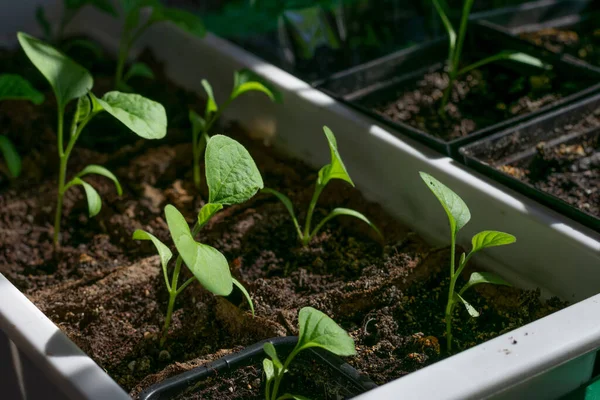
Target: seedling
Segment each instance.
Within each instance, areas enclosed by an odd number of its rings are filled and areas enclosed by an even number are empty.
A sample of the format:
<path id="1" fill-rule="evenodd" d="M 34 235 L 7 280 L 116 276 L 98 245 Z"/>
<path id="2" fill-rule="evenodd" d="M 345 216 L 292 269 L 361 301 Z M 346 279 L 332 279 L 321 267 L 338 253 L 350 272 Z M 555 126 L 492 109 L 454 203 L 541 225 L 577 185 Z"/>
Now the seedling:
<path id="1" fill-rule="evenodd" d="M 464 0 L 458 36 L 446 12 L 448 8 L 445 0 L 433 0 L 435 8 L 440 17 L 449 37 L 449 45 L 448 66 L 449 80 L 448 85 L 444 92 L 439 112 L 441 116 L 446 117 L 446 109 L 454 83 L 458 77 L 484 65 L 501 60 L 511 60 L 541 68 L 549 68 L 549 66 L 537 58 L 521 52 L 505 50 L 460 69 L 461 57 L 469 20 L 469 17 L 474 0 Z"/>
<path id="2" fill-rule="evenodd" d="M 131 0 L 121 2 L 125 18 L 121 39 L 115 77 L 115 84 L 116 88 L 121 90 L 130 91 L 127 81 L 134 76 L 141 76 L 150 78 L 154 77 L 149 67 L 142 63 L 134 63 L 125 75 L 124 71 L 125 64 L 131 49 L 134 44 L 148 28 L 158 23 L 165 22 L 171 22 L 186 31 L 201 37 L 205 35 L 205 29 L 201 20 L 193 14 L 179 9 L 167 7 L 161 4 L 159 0 Z M 144 23 L 138 26 L 143 8 L 151 8 L 151 13 Z"/>
<path id="3" fill-rule="evenodd" d="M 113 181 L 120 196 L 122 189 L 116 177 L 104 167 L 97 165 L 88 165 L 67 183 L 66 178 L 68 159 L 85 126 L 99 113 L 105 111 L 120 121 L 137 135 L 146 139 L 160 139 L 166 135 L 167 120 L 165 111 L 162 105 L 136 94 L 127 94 L 114 91 L 106 93 L 102 98 L 97 98 L 91 91 L 93 84 L 93 78 L 87 70 L 51 46 L 27 34 L 19 32 L 18 39 L 28 58 L 50 83 L 56 97 L 58 117 L 57 138 L 60 163 L 59 172 L 57 203 L 54 226 L 54 245 L 58 247 L 63 198 L 68 189 L 76 185 L 81 185 L 85 190 L 90 218 L 96 215 L 101 211 L 101 198 L 93 187 L 81 178 L 91 173 L 101 175 Z M 65 109 L 68 103 L 77 98 L 77 104 L 70 128 L 70 136 L 66 149 L 63 144 L 63 129 Z"/>
<path id="4" fill-rule="evenodd" d="M 354 210 L 346 208 L 336 208 L 329 213 L 326 217 L 319 222 L 315 228 L 311 231 L 311 222 L 316 205 L 321 193 L 328 183 L 333 179 L 339 179 L 345 181 L 354 187 L 354 184 L 347 172 L 337 148 L 337 143 L 333 132 L 325 125 L 323 129 L 329 145 L 331 154 L 331 163 L 326 165 L 320 169 L 316 183 L 315 190 L 308 209 L 305 222 L 304 231 L 301 230 L 300 225 L 294 211 L 293 205 L 290 199 L 282 193 L 272 189 L 264 189 L 263 191 L 274 195 L 282 202 L 290 214 L 298 235 L 299 239 L 305 247 L 327 222 L 336 217 L 344 215 L 353 217 L 361 220 L 366 223 L 382 238 L 383 236 L 377 227 L 364 215 Z"/>
<path id="5" fill-rule="evenodd" d="M 485 283 L 510 286 L 510 284 L 495 274 L 488 272 L 473 272 L 468 282 L 456 293 L 455 289 L 456 281 L 473 255 L 484 248 L 506 245 L 516 242 L 516 238 L 512 235 L 496 231 L 482 231 L 472 237 L 472 250 L 467 254 L 461 254 L 458 268 L 455 270 L 455 258 L 456 236 L 459 230 L 469 222 L 471 215 L 467 206 L 461 198 L 450 189 L 428 174 L 420 171 L 420 176 L 442 205 L 448 217 L 451 235 L 450 276 L 450 282 L 448 300 L 445 313 L 447 348 L 450 353 L 452 346 L 452 314 L 456 303 L 462 303 L 472 317 L 479 317 L 479 312 L 463 298 L 464 292 L 473 286 Z"/>
<path id="6" fill-rule="evenodd" d="M 208 96 L 203 118 L 191 109 L 189 113 L 189 119 L 192 126 L 193 152 L 193 177 L 196 188 L 200 189 L 201 180 L 200 173 L 200 161 L 209 137 L 209 133 L 214 124 L 219 118 L 227 107 L 238 97 L 247 92 L 255 91 L 265 93 L 271 100 L 276 101 L 277 92 L 269 88 L 264 83 L 260 82 L 260 78 L 255 74 L 249 70 L 243 69 L 244 70 L 234 72 L 234 83 L 232 91 L 227 100 L 220 107 L 216 102 L 212 88 L 209 82 L 204 79 L 201 82 Z"/>
<path id="7" fill-rule="evenodd" d="M 306 397 L 286 393 L 278 398 L 278 393 L 281 381 L 295 357 L 302 351 L 310 348 L 319 347 L 339 356 L 351 356 L 356 354 L 355 344 L 351 337 L 327 315 L 311 307 L 305 307 L 300 310 L 298 317 L 299 329 L 298 343 L 283 364 L 279 359 L 275 347 L 270 343 L 264 344 L 263 348 L 265 353 L 270 357 L 263 360 L 263 368 L 266 376 L 265 395 L 265 400 L 306 399 Z"/>
<path id="8" fill-rule="evenodd" d="M 207 290 L 216 295 L 227 296 L 232 292 L 233 285 L 237 286 L 245 296 L 254 315 L 254 307 L 249 294 L 240 282 L 231 276 L 228 263 L 222 253 L 212 247 L 195 241 L 195 238 L 205 224 L 226 205 L 239 204 L 253 197 L 263 186 L 262 178 L 252 158 L 246 149 L 236 141 L 223 135 L 214 135 L 208 142 L 205 160 L 206 168 L 206 178 L 209 190 L 209 202 L 202 207 L 198 215 L 196 223 L 191 231 L 182 214 L 173 205 L 166 205 L 165 210 L 166 219 L 172 239 L 179 254 L 169 284 L 168 264 L 172 257 L 171 251 L 153 235 L 142 230 L 136 230 L 133 235 L 133 239 L 152 241 L 160 256 L 165 282 L 169 296 L 168 308 L 160 342 L 162 347 L 167 337 L 176 298 L 185 288 L 196 280 Z M 178 283 L 182 262 L 186 265 L 193 275 L 179 287 Z"/>
<path id="9" fill-rule="evenodd" d="M 27 100 L 37 105 L 41 104 L 44 100 L 44 95 L 38 91 L 24 78 L 19 75 L 13 74 L 2 74 L 0 77 L 0 101 L 7 100 Z M 0 151 L 5 161 L 9 176 L 15 178 L 19 176 L 21 171 L 21 159 L 12 142 L 5 136 L 0 136 Z"/>

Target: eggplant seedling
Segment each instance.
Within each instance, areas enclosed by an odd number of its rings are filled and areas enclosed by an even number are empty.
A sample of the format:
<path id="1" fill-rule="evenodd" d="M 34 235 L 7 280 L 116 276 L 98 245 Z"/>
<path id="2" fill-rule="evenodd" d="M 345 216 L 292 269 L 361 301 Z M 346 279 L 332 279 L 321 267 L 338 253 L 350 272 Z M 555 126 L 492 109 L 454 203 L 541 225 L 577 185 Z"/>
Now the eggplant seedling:
<path id="1" fill-rule="evenodd" d="M 335 208 L 311 230 L 311 222 L 315 208 L 321 193 L 328 183 L 333 179 L 340 179 L 354 186 L 353 182 L 346 170 L 337 148 L 337 143 L 333 132 L 325 125 L 323 129 L 329 145 L 331 154 L 331 163 L 326 165 L 320 169 L 316 183 L 315 190 L 308 209 L 304 226 L 304 230 L 302 230 L 294 211 L 293 205 L 290 199 L 282 193 L 272 189 L 264 189 L 263 192 L 275 195 L 284 205 L 290 214 L 298 235 L 299 239 L 305 247 L 327 222 L 336 217 L 344 215 L 353 217 L 361 220 L 366 223 L 381 237 L 384 237 L 377 227 L 363 214 L 351 209 L 345 208 Z"/>
<path id="2" fill-rule="evenodd" d="M 115 75 L 115 87 L 120 90 L 130 91 L 127 81 L 134 76 L 141 76 L 149 78 L 153 78 L 152 70 L 145 64 L 141 63 L 133 63 L 125 74 L 125 64 L 132 47 L 135 43 L 148 28 L 158 23 L 165 22 L 171 22 L 188 32 L 201 37 L 205 35 L 205 28 L 200 18 L 189 12 L 175 8 L 165 6 L 158 0 L 130 0 L 121 2 L 123 13 L 124 11 L 124 24 L 121 38 Z M 142 11 L 145 7 L 151 10 L 149 17 L 138 27 Z"/>
<path id="3" fill-rule="evenodd" d="M 27 34 L 19 32 L 18 39 L 27 56 L 37 69 L 46 77 L 56 96 L 58 120 L 57 129 L 57 144 L 60 163 L 56 212 L 54 226 L 54 245 L 58 247 L 63 198 L 68 189 L 76 185 L 81 185 L 85 190 L 90 218 L 96 215 L 101 211 L 101 198 L 93 187 L 81 178 L 87 174 L 96 174 L 101 175 L 113 181 L 119 195 L 123 192 L 116 177 L 104 167 L 97 165 L 89 165 L 66 183 L 67 164 L 72 151 L 85 126 L 100 112 L 106 111 L 139 136 L 146 139 L 160 139 L 166 135 L 167 121 L 165 110 L 162 105 L 136 94 L 127 94 L 115 91 L 106 93 L 102 98 L 97 98 L 91 91 L 93 84 L 93 78 L 87 70 L 51 46 Z M 70 136 L 65 149 L 63 142 L 63 130 L 65 109 L 68 103 L 77 98 L 77 104 L 70 128 Z"/>
<path id="4" fill-rule="evenodd" d="M 449 79 L 448 85 L 443 94 L 442 102 L 438 113 L 442 116 L 446 117 L 446 108 L 455 82 L 458 77 L 484 65 L 494 62 L 504 60 L 510 60 L 534 66 L 540 68 L 549 68 L 551 67 L 539 59 L 530 55 L 517 51 L 505 50 L 476 62 L 461 69 L 460 68 L 463 47 L 466 36 L 470 13 L 475 0 L 464 0 L 460 25 L 458 35 L 446 12 L 448 6 L 445 0 L 432 0 L 437 12 L 441 19 L 449 39 L 448 69 Z"/>
<path id="5" fill-rule="evenodd" d="M 217 104 L 212 87 L 208 81 L 204 79 L 201 82 L 207 94 L 207 101 L 203 117 L 192 110 L 189 113 L 189 119 L 192 126 L 193 166 L 193 178 L 196 189 L 200 189 L 201 180 L 200 173 L 200 161 L 208 140 L 210 130 L 228 106 L 237 98 L 244 93 L 254 91 L 261 92 L 267 95 L 272 101 L 276 101 L 279 95 L 275 90 L 270 88 L 265 83 L 261 82 L 259 77 L 250 70 L 245 69 L 234 72 L 234 83 L 232 91 L 227 100 L 220 105 Z"/>
<path id="6" fill-rule="evenodd" d="M 486 248 L 511 244 L 516 242 L 516 238 L 511 234 L 495 231 L 483 231 L 476 234 L 472 239 L 472 248 L 470 252 L 461 254 L 458 268 L 455 268 L 456 237 L 459 230 L 469 222 L 471 215 L 467 206 L 457 194 L 427 173 L 420 172 L 420 176 L 441 204 L 448 217 L 451 235 L 450 256 L 450 282 L 447 305 L 445 312 L 447 348 L 450 353 L 452 346 L 452 317 L 454 306 L 461 302 L 472 317 L 478 317 L 479 313 L 473 306 L 464 299 L 463 294 L 470 288 L 476 285 L 485 283 L 510 286 L 510 284 L 495 274 L 488 272 L 472 272 L 468 282 L 456 293 L 456 283 L 471 257 L 477 252 Z"/>
<path id="7" fill-rule="evenodd" d="M 44 95 L 38 91 L 24 78 L 19 75 L 13 74 L 0 74 L 0 101 L 7 100 L 25 100 L 30 101 L 36 105 L 43 103 L 44 99 Z M 21 171 L 21 159 L 15 147 L 8 137 L 4 136 L 0 136 L 0 152 L 4 158 L 8 173 L 11 178 L 15 178 L 19 176 Z"/>
<path id="8" fill-rule="evenodd" d="M 228 263 L 223 254 L 213 247 L 194 241 L 204 224 L 226 205 L 242 203 L 254 196 L 263 186 L 262 178 L 252 158 L 246 149 L 236 141 L 223 135 L 215 135 L 208 141 L 205 159 L 206 169 L 206 178 L 209 189 L 209 202 L 202 207 L 197 217 L 197 221 L 191 231 L 182 214 L 173 205 L 166 205 L 165 210 L 166 220 L 172 239 L 179 254 L 169 284 L 168 264 L 172 257 L 171 250 L 151 234 L 142 230 L 136 230 L 133 235 L 133 239 L 152 241 L 160 256 L 165 282 L 169 296 L 169 302 L 160 342 L 162 347 L 167 337 L 176 298 L 185 288 L 196 280 L 207 290 L 216 295 L 226 296 L 231 293 L 234 285 L 239 288 L 248 301 L 254 315 L 254 308 L 250 295 L 240 282 L 231 276 Z M 178 282 L 182 264 L 186 265 L 193 275 L 180 286 Z"/>
<path id="9" fill-rule="evenodd" d="M 270 343 L 264 344 L 263 350 L 270 358 L 263 359 L 263 368 L 266 376 L 265 393 L 265 400 L 302 399 L 307 399 L 302 396 L 286 393 L 278 398 L 278 394 L 281 382 L 290 365 L 296 356 L 302 351 L 311 348 L 319 347 L 339 356 L 351 356 L 356 354 L 354 341 L 334 320 L 322 312 L 311 307 L 305 307 L 300 310 L 298 317 L 299 329 L 298 343 L 283 363 L 279 360 L 275 347 Z"/>

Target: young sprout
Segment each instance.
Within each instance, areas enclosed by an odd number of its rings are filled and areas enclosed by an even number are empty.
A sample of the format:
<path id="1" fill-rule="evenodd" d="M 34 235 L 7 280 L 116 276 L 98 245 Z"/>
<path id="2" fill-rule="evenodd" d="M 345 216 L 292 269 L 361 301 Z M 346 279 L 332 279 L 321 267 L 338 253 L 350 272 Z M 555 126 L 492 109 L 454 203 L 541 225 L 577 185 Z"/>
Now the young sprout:
<path id="1" fill-rule="evenodd" d="M 353 339 L 327 315 L 311 307 L 305 307 L 300 310 L 298 317 L 299 329 L 298 343 L 283 364 L 279 359 L 275 347 L 270 343 L 264 344 L 263 350 L 270 358 L 263 359 L 263 368 L 266 376 L 265 395 L 265 400 L 298 399 L 307 399 L 299 395 L 287 394 L 277 397 L 281 381 L 295 357 L 303 350 L 316 347 L 322 348 L 339 356 L 351 356 L 356 354 L 355 345 Z"/>
<path id="2" fill-rule="evenodd" d="M 37 105 L 41 104 L 44 100 L 44 95 L 38 91 L 24 78 L 19 75 L 13 74 L 0 74 L 0 101 L 7 100 L 27 100 Z M 11 178 L 15 178 L 19 176 L 21 171 L 21 159 L 12 142 L 5 136 L 0 136 L 0 152 L 4 159 L 8 170 L 8 174 Z"/>
<path id="3" fill-rule="evenodd" d="M 505 50 L 460 69 L 461 57 L 471 10 L 474 0 L 464 0 L 462 15 L 458 35 L 448 17 L 446 11 L 448 7 L 445 0 L 433 0 L 434 5 L 448 34 L 449 42 L 448 68 L 449 76 L 449 82 L 447 87 L 444 92 L 442 101 L 439 112 L 441 116 L 446 116 L 446 109 L 454 83 L 458 77 L 489 63 L 502 60 L 511 60 L 541 68 L 548 68 L 550 67 L 539 59 L 521 52 Z"/>
<path id="4" fill-rule="evenodd" d="M 115 75 L 115 87 L 120 90 L 131 91 L 126 81 L 134 76 L 141 76 L 150 78 L 154 77 L 149 67 L 142 63 L 134 63 L 130 68 L 126 74 L 124 70 L 127 58 L 131 49 L 134 44 L 148 28 L 155 24 L 163 22 L 169 22 L 173 23 L 186 31 L 201 37 L 205 35 L 205 29 L 201 20 L 193 14 L 179 9 L 167 7 L 161 4 L 160 0 L 131 0 L 121 2 L 122 7 L 124 14 L 124 24 L 120 44 L 117 63 L 117 67 Z M 138 27 L 143 8 L 151 8 L 151 13 L 144 23 Z"/>
<path id="5" fill-rule="evenodd" d="M 254 315 L 254 307 L 249 294 L 242 284 L 231 276 L 228 263 L 224 256 L 215 248 L 195 241 L 195 238 L 205 224 L 226 205 L 242 203 L 254 196 L 263 186 L 262 178 L 252 158 L 246 149 L 236 141 L 223 135 L 215 135 L 208 141 L 205 159 L 206 167 L 206 178 L 209 190 L 209 202 L 203 206 L 198 215 L 196 223 L 191 231 L 185 219 L 177 209 L 170 204 L 165 207 L 166 220 L 172 239 L 179 254 L 169 284 L 168 264 L 173 255 L 168 247 L 151 234 L 142 230 L 136 230 L 133 235 L 133 239 L 152 241 L 160 256 L 165 282 L 169 296 L 169 302 L 160 342 L 162 347 L 167 337 L 176 298 L 187 286 L 196 280 L 207 290 L 216 295 L 225 296 L 230 294 L 234 285 L 239 288 L 248 301 Z M 180 286 L 178 282 L 182 263 L 186 265 L 193 275 Z"/>
<path id="6" fill-rule="evenodd" d="M 456 293 L 455 288 L 457 280 L 472 256 L 479 251 L 486 248 L 505 245 L 516 242 L 516 238 L 512 235 L 496 231 L 482 231 L 472 237 L 472 250 L 467 254 L 461 254 L 458 268 L 455 270 L 455 255 L 456 237 L 459 230 L 469 222 L 471 215 L 467 206 L 459 196 L 440 182 L 428 174 L 420 171 L 420 176 L 442 205 L 448 217 L 451 235 L 450 276 L 450 282 L 447 306 L 445 312 L 447 348 L 450 353 L 452 346 L 452 314 L 456 303 L 462 303 L 472 317 L 480 316 L 476 309 L 463 298 L 465 291 L 478 284 L 486 283 L 511 286 L 510 284 L 498 276 L 490 272 L 473 272 L 468 282 Z"/>
<path id="7" fill-rule="evenodd" d="M 353 217 L 361 220 L 366 223 L 381 237 L 383 236 L 377 227 L 364 215 L 354 210 L 346 208 L 336 208 L 329 213 L 326 217 L 319 222 L 315 228 L 311 230 L 311 223 L 313 215 L 319 196 L 331 179 L 339 179 L 345 181 L 354 187 L 354 184 L 347 172 L 337 148 L 337 143 L 333 132 L 326 126 L 323 127 L 330 148 L 331 156 L 331 163 L 326 165 L 320 169 L 316 183 L 315 189 L 307 213 L 303 232 L 296 217 L 291 200 L 283 194 L 273 189 L 264 189 L 263 192 L 275 195 L 284 205 L 290 214 L 300 240 L 302 244 L 306 246 L 327 222 L 336 217 L 344 215 Z"/>
<path id="8" fill-rule="evenodd" d="M 212 88 L 209 82 L 203 79 L 201 82 L 208 96 L 203 118 L 191 109 L 189 113 L 189 119 L 192 126 L 193 142 L 193 177 L 196 188 L 200 189 L 201 180 L 200 173 L 200 161 L 207 142 L 209 138 L 209 133 L 214 124 L 231 103 L 238 97 L 246 92 L 255 91 L 262 92 L 268 96 L 272 101 L 276 101 L 276 96 L 280 95 L 275 90 L 268 88 L 266 84 L 260 82 L 260 78 L 250 70 L 245 69 L 234 72 L 234 83 L 232 91 L 228 98 L 222 105 L 218 105 L 215 99 Z"/>
<path id="9" fill-rule="evenodd" d="M 90 174 L 98 174 L 112 180 L 115 184 L 118 194 L 123 193 L 116 177 L 104 167 L 97 165 L 88 165 L 67 183 L 66 179 L 68 159 L 85 126 L 99 113 L 105 111 L 117 119 L 139 136 L 146 139 L 160 139 L 166 135 L 167 120 L 165 111 L 162 105 L 136 94 L 127 94 L 114 91 L 106 93 L 102 98 L 97 98 L 91 91 L 93 84 L 93 78 L 87 70 L 51 46 L 27 34 L 20 32 L 17 37 L 21 45 L 30 60 L 49 82 L 56 97 L 58 117 L 57 136 L 58 152 L 60 161 L 56 212 L 54 226 L 54 245 L 58 247 L 63 198 L 68 189 L 76 185 L 81 185 L 86 193 L 90 218 L 96 215 L 101 211 L 101 199 L 96 190 L 81 177 Z M 77 104 L 70 128 L 70 135 L 66 148 L 63 143 L 63 130 L 65 109 L 68 103 L 77 98 Z"/>

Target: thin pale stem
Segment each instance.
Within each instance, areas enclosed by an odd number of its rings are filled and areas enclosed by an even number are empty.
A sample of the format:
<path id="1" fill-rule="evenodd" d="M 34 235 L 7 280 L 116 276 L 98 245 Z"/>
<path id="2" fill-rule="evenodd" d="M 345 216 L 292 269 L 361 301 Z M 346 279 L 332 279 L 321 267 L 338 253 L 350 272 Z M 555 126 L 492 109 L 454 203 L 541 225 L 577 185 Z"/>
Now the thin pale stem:
<path id="1" fill-rule="evenodd" d="M 305 224 L 302 241 L 304 245 L 308 244 L 311 238 L 310 234 L 310 230 L 312 219 L 313 213 L 321 193 L 324 188 L 324 186 L 317 182 L 309 208 L 307 212 Z"/>
<path id="2" fill-rule="evenodd" d="M 146 21 L 129 39 L 129 33 L 132 31 L 128 30 L 124 31 L 122 37 L 120 46 L 118 62 L 115 77 L 115 86 L 118 87 L 122 83 L 123 79 L 124 69 L 127 57 L 132 46 L 139 38 L 144 32 L 148 28 L 156 21 Z"/>
<path id="3" fill-rule="evenodd" d="M 169 301 L 165 320 L 160 341 L 160 348 L 164 345 L 168 335 L 168 331 L 170 326 L 176 298 L 185 288 L 195 280 L 195 278 L 188 279 L 182 286 L 178 288 L 178 281 L 183 261 L 182 257 L 178 255 L 173 273 L 172 280 L 169 291 Z M 200 232 L 201 227 L 197 222 L 192 229 L 192 236 L 194 237 Z"/>
<path id="4" fill-rule="evenodd" d="M 445 314 L 446 324 L 446 328 L 447 348 L 448 352 L 451 352 L 452 344 L 452 314 L 454 299 L 454 294 L 457 274 L 455 274 L 455 234 L 453 234 L 451 240 L 451 258 L 450 262 L 451 266 L 451 278 L 449 287 L 448 300 Z"/>
<path id="5" fill-rule="evenodd" d="M 271 400 L 277 400 L 277 396 L 279 389 L 280 384 L 283 377 L 291 362 L 295 357 L 303 348 L 295 348 L 292 352 L 287 358 L 279 374 L 276 376 L 272 393 Z"/>
<path id="6" fill-rule="evenodd" d="M 197 190 L 199 190 L 201 182 L 200 171 L 200 161 L 198 141 L 199 132 L 193 132 L 193 142 L 192 146 L 193 154 L 193 176 L 194 184 Z"/>
<path id="7" fill-rule="evenodd" d="M 66 172 L 69 156 L 76 142 L 82 131 L 87 124 L 96 114 L 92 114 L 78 125 L 76 123 L 75 116 L 71 126 L 71 135 L 66 150 L 63 150 L 63 114 L 59 112 L 58 139 L 60 164 L 59 169 L 57 203 L 57 207 L 55 213 L 54 227 L 53 244 L 55 249 L 59 247 L 60 225 L 62 214 L 63 197 L 68 187 L 65 186 L 66 180 Z"/>

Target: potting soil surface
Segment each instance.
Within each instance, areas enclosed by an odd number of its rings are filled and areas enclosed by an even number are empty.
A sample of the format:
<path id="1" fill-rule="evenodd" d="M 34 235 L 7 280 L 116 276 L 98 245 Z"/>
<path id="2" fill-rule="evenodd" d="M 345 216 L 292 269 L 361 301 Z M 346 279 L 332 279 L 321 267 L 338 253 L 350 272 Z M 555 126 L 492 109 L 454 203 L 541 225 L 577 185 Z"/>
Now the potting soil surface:
<path id="1" fill-rule="evenodd" d="M 11 137 L 23 158 L 23 175 L 12 183 L 0 178 L 0 271 L 22 291 L 53 321 L 132 396 L 152 384 L 228 354 L 263 339 L 297 333 L 297 311 L 307 305 L 327 313 L 354 337 L 359 355 L 346 360 L 380 385 L 446 357 L 444 311 L 447 296 L 449 248 L 434 248 L 361 195 L 360 191 L 341 181 L 333 181 L 322 194 L 313 220 L 319 221 L 334 207 L 350 207 L 366 214 L 386 235 L 383 244 L 366 225 L 344 217 L 330 222 L 306 248 L 299 244 L 291 219 L 283 205 L 270 195 L 259 194 L 244 204 L 228 207 L 218 213 L 200 233 L 197 240 L 214 246 L 225 254 L 233 273 L 250 291 L 256 307 L 256 318 L 249 313 L 243 296 L 236 290 L 227 298 L 216 297 L 194 283 L 178 297 L 168 340 L 162 350 L 158 344 L 168 298 L 158 258 L 150 243 L 131 240 L 135 229 L 145 229 L 172 246 L 163 212 L 165 204 L 174 204 L 192 224 L 207 195 L 206 186 L 197 192 L 192 183 L 191 158 L 191 130 L 187 120 L 188 109 L 203 110 L 205 101 L 167 81 L 161 65 L 147 52 L 140 59 L 152 66 L 157 80 L 136 77 L 130 82 L 136 91 L 165 105 L 169 121 L 169 134 L 161 141 L 143 141 L 107 115 L 96 116 L 83 133 L 68 164 L 69 177 L 89 164 L 101 164 L 115 173 L 123 187 L 123 197 L 117 196 L 113 183 L 100 176 L 85 176 L 103 198 L 102 212 L 89 219 L 83 191 L 73 187 L 65 196 L 60 251 L 52 250 L 52 224 L 57 191 L 56 103 L 49 87 L 21 52 L 1 51 L 0 62 L 6 72 L 20 72 L 46 93 L 46 102 L 41 106 L 15 101 L 0 102 L 0 133 Z M 474 320 L 459 306 L 453 317 L 456 353 L 566 306 L 558 300 L 541 301 L 539 292 L 481 284 L 464 296 L 482 315 Z M 318 171 L 278 152 L 260 140 L 253 140 L 236 124 L 219 126 L 214 132 L 223 132 L 244 143 L 257 163 L 266 185 L 289 195 L 302 222 L 313 191 Z M 113 62 L 79 50 L 73 56 L 92 69 L 95 79 L 94 94 L 99 95 L 112 89 Z M 223 398 L 216 391 L 204 398 Z M 252 378 L 253 386 L 262 378 L 256 373 Z M 327 146 L 325 138 L 314 146 Z M 435 212 L 445 219 L 441 206 Z M 518 346 L 516 337 L 507 347 Z M 231 82 L 212 82 L 229 86 Z"/>

